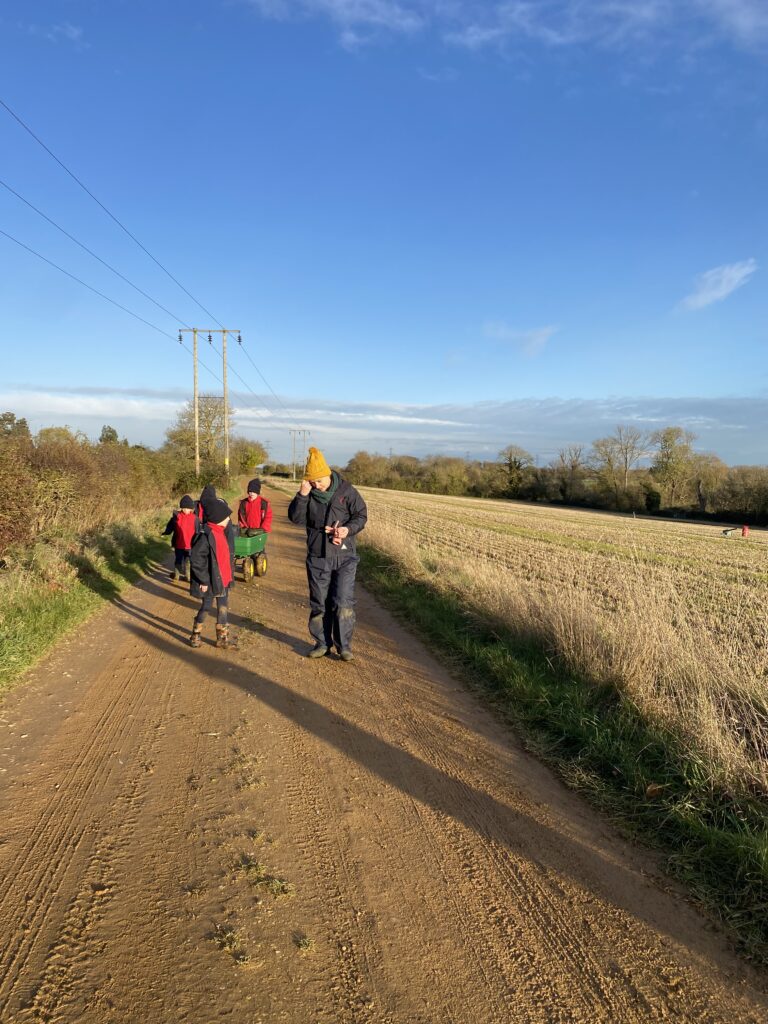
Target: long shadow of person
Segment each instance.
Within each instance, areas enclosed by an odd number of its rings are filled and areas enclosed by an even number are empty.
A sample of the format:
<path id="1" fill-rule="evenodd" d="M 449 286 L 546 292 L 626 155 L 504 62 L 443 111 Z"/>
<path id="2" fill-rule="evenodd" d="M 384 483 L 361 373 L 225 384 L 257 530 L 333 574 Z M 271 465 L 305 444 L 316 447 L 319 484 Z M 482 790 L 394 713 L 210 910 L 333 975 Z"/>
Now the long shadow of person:
<path id="1" fill-rule="evenodd" d="M 701 928 L 699 919 L 686 912 L 669 914 L 669 894 L 659 893 L 643 879 L 641 870 L 628 868 L 611 850 L 603 852 L 595 842 L 582 842 L 574 836 L 551 828 L 459 777 L 455 777 L 398 745 L 393 744 L 308 696 L 229 659 L 187 650 L 132 622 L 126 628 L 157 650 L 181 660 L 211 679 L 239 688 L 294 724 L 412 799 L 475 833 L 506 879 L 515 900 L 537 913 L 536 896 L 528 893 L 526 878 L 537 879 L 537 886 L 547 888 L 550 873 L 571 879 L 587 900 L 597 894 L 604 902 L 647 924 L 654 933 L 670 935 L 676 942 L 714 969 L 712 941 Z M 525 864 L 534 867 L 534 877 L 524 874 Z M 488 785 L 499 786 L 495 776 Z M 604 948 L 605 955 L 610 958 L 610 947 Z"/>
<path id="2" fill-rule="evenodd" d="M 298 654 L 304 655 L 310 646 L 296 637 L 235 613 L 229 617 L 234 627 L 244 632 L 256 634 L 276 641 L 290 648 Z"/>

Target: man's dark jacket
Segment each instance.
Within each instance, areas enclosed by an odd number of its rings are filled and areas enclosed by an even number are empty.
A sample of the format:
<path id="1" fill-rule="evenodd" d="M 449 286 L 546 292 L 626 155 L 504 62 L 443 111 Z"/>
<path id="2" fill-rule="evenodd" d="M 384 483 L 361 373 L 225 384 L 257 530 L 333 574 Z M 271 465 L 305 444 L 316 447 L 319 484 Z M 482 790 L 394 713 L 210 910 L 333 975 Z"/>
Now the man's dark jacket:
<path id="1" fill-rule="evenodd" d="M 215 543 L 210 526 L 206 522 L 194 537 L 190 554 L 191 581 L 190 588 L 191 595 L 200 598 L 204 596 L 200 589 L 200 585 L 208 586 L 211 596 L 220 597 L 225 592 L 215 553 Z M 234 586 L 234 568 L 235 558 L 234 551 L 235 531 L 231 522 L 223 529 L 229 547 L 232 576 L 230 587 Z"/>
<path id="2" fill-rule="evenodd" d="M 367 507 L 361 495 L 351 484 L 339 478 L 339 484 L 329 503 L 325 504 L 307 495 L 296 494 L 289 505 L 288 516 L 292 523 L 307 527 L 307 554 L 309 560 L 329 558 L 337 564 L 356 554 L 355 536 L 365 527 L 367 520 Z M 334 525 L 338 521 L 338 526 L 347 526 L 349 533 L 340 546 L 333 545 L 329 535 L 325 533 L 325 527 Z"/>

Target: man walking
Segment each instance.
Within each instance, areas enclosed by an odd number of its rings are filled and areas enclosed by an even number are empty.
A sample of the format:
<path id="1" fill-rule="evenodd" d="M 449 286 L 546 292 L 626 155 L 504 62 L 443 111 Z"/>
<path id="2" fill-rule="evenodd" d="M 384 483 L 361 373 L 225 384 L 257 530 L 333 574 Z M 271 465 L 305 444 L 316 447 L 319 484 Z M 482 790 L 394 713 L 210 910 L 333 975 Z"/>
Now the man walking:
<path id="1" fill-rule="evenodd" d="M 351 641 L 355 623 L 354 602 L 354 585 L 358 559 L 354 537 L 365 527 L 367 519 L 366 503 L 356 489 L 331 470 L 319 449 L 310 447 L 303 482 L 287 510 L 291 523 L 307 527 L 307 570 L 310 604 L 309 631 L 316 644 L 307 657 L 318 658 L 330 653 L 334 645 L 343 661 L 352 661 Z"/>

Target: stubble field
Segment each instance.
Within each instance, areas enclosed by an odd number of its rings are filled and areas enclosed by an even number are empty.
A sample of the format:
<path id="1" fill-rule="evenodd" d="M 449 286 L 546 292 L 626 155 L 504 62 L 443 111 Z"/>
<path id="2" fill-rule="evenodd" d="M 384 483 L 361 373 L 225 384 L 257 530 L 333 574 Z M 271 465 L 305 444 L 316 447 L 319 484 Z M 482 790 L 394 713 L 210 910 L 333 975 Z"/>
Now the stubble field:
<path id="1" fill-rule="evenodd" d="M 708 751 L 713 770 L 768 791 L 766 692 L 768 657 L 768 537 L 762 530 L 724 536 L 720 526 L 655 520 L 530 505 L 366 489 L 372 521 L 365 538 L 424 573 L 521 634 L 538 639 L 572 671 L 627 691 L 650 714 L 657 715 Z"/>

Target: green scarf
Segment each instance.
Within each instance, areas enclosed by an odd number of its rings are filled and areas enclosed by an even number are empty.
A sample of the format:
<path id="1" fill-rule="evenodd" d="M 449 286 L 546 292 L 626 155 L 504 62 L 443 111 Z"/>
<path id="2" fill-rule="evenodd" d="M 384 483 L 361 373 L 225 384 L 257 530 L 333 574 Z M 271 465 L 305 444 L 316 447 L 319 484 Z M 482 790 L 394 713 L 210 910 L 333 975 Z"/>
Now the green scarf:
<path id="1" fill-rule="evenodd" d="M 310 493 L 311 498 L 324 505 L 328 505 L 331 501 L 340 483 L 340 478 L 336 472 L 332 470 L 331 479 L 331 483 L 328 489 L 324 492 L 313 488 Z"/>

